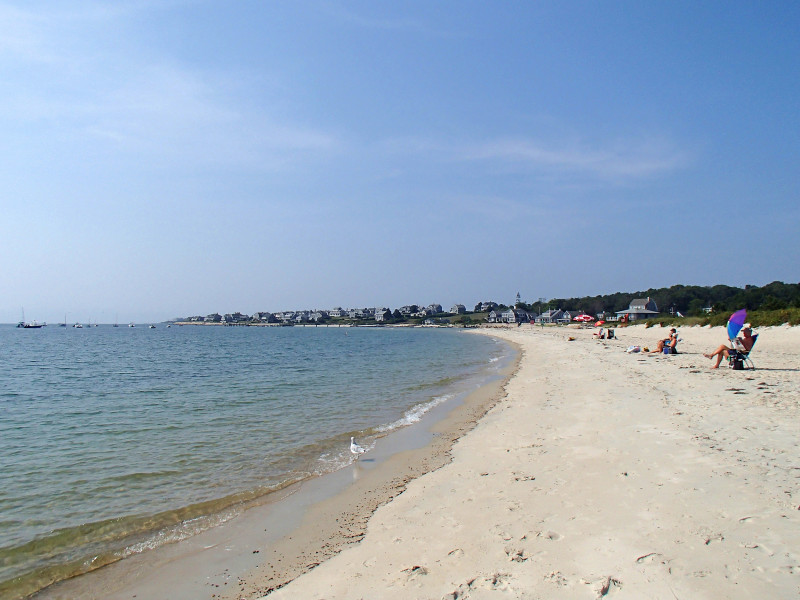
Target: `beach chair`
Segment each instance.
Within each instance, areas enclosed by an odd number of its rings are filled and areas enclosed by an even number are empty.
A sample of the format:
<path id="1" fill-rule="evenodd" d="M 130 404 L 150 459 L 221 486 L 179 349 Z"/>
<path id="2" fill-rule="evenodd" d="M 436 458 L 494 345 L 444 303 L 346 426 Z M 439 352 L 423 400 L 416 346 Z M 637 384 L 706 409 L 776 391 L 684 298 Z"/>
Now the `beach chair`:
<path id="1" fill-rule="evenodd" d="M 759 334 L 752 335 L 753 338 L 753 344 L 748 352 L 740 344 L 738 348 L 734 343 L 735 347 L 731 350 L 728 357 L 729 367 L 735 370 L 749 369 L 754 370 L 755 368 L 754 364 L 749 356 L 753 349 L 758 338 Z"/>

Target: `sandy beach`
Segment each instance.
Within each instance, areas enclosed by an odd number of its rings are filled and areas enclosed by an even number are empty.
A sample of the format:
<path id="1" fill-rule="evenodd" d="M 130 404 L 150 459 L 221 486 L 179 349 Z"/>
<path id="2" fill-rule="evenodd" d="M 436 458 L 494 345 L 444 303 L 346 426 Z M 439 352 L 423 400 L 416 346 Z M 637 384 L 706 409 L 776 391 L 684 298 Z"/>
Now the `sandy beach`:
<path id="1" fill-rule="evenodd" d="M 489 412 L 453 445 L 451 462 L 409 482 L 396 497 L 372 513 L 359 540 L 267 596 L 271 599 L 456 598 L 795 598 L 800 594 L 800 375 L 800 328 L 763 328 L 754 355 L 756 371 L 710 370 L 711 362 L 702 356 L 726 339 L 723 328 L 683 328 L 678 356 L 625 353 L 630 345 L 654 347 L 668 330 L 638 326 L 617 329 L 619 340 L 594 340 L 590 329 L 524 327 L 476 331 L 501 337 L 521 347 L 520 365 Z M 270 589 L 268 559 L 261 571 L 244 578 L 231 598 L 252 598 L 258 589 Z"/>

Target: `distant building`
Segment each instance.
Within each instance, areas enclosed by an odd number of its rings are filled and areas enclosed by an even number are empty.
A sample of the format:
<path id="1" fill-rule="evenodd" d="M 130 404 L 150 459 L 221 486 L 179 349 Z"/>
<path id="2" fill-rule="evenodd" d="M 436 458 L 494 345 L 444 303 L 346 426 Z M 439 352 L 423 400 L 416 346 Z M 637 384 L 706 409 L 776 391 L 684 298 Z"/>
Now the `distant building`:
<path id="1" fill-rule="evenodd" d="M 512 308 L 502 312 L 501 315 L 501 321 L 505 323 L 518 323 L 527 322 L 531 319 L 526 311 L 518 308 Z"/>
<path id="2" fill-rule="evenodd" d="M 542 313 L 542 314 L 535 318 L 535 323 L 546 324 L 558 323 L 563 316 L 563 312 L 559 309 L 551 309 Z"/>
<path id="3" fill-rule="evenodd" d="M 457 304 L 450 308 L 450 313 L 455 314 L 462 314 L 466 313 L 466 307 L 462 304 Z"/>
<path id="4" fill-rule="evenodd" d="M 253 321 L 264 323 L 277 323 L 278 319 L 272 313 L 268 312 L 258 312 L 253 315 Z"/>
<path id="5" fill-rule="evenodd" d="M 649 297 L 645 299 L 633 299 L 630 304 L 628 310 L 618 311 L 616 314 L 620 317 L 628 314 L 628 320 L 631 321 L 650 318 L 657 316 L 659 313 L 658 308 L 655 301 Z"/>
<path id="6" fill-rule="evenodd" d="M 392 315 L 391 309 L 386 308 L 376 308 L 374 317 L 376 322 L 384 322 L 392 319 Z"/>
<path id="7" fill-rule="evenodd" d="M 252 319 L 248 315 L 237 312 L 232 314 L 226 314 L 222 319 L 223 322 L 227 324 L 239 324 L 248 322 Z"/>
<path id="8" fill-rule="evenodd" d="M 563 323 L 571 323 L 575 317 L 585 314 L 582 312 L 584 311 L 574 310 L 572 311 L 564 311 L 560 317 L 559 316 L 558 322 Z"/>

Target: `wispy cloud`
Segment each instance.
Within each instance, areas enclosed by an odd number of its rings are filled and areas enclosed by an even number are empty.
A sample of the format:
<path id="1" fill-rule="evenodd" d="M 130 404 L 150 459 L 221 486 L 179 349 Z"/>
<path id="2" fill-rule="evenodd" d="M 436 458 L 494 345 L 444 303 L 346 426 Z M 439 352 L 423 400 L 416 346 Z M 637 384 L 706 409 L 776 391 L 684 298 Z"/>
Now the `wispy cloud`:
<path id="1" fill-rule="evenodd" d="M 575 178 L 600 180 L 621 184 L 664 174 L 686 167 L 692 160 L 692 153 L 662 137 L 644 136 L 627 140 L 612 140 L 593 143 L 570 140 L 553 141 L 526 137 L 500 137 L 483 141 L 469 140 L 457 141 L 440 139 L 407 137 L 384 140 L 382 144 L 383 150 L 398 155 L 415 156 L 439 162 L 481 164 L 488 169 L 541 175 L 578 184 Z"/>
<path id="2" fill-rule="evenodd" d="M 35 143 L 36 135 L 60 139 L 74 148 L 86 143 L 107 148 L 109 152 L 135 153 L 161 162 L 167 158 L 177 164 L 230 164 L 269 169 L 302 154 L 330 151 L 337 146 L 337 138 L 324 130 L 296 121 L 288 111 L 278 109 L 281 99 L 269 99 L 274 92 L 264 87 L 263 74 L 192 67 L 168 56 L 154 57 L 147 52 L 136 52 L 137 38 L 129 35 L 104 51 L 80 41 L 107 35 L 108 30 L 126 30 L 125 21 L 132 11 L 156 8 L 164 3 L 136 2 L 116 8 L 90 2 L 70 11 L 57 8 L 35 12 L 0 4 L 0 73 L 7 74 L 0 82 L 0 122 L 26 123 L 25 142 Z"/>
<path id="3" fill-rule="evenodd" d="M 38 61 L 47 60 L 53 57 L 52 53 L 45 51 L 45 38 L 41 29 L 41 23 L 32 12 L 23 10 L 4 4 L 0 4 L 0 59 L 18 59 Z"/>
<path id="4" fill-rule="evenodd" d="M 32 4 L 25 4 L 23 9 L 8 3 L 0 3 L 0 59 L 22 60 L 37 63 L 67 63 L 75 58 L 79 43 L 89 37 L 94 28 L 107 27 L 140 10 L 153 7 L 154 2 L 141 1 L 122 3 L 81 2 L 66 4 L 39 2 Z"/>
<path id="5" fill-rule="evenodd" d="M 592 146 L 584 144 L 545 143 L 537 140 L 521 138 L 504 138 L 467 146 L 460 154 L 465 161 L 505 161 L 525 168 L 558 170 L 567 173 L 584 173 L 607 179 L 619 180 L 646 177 L 668 172 L 686 165 L 689 157 L 670 143 L 659 139 L 640 139 L 625 141 L 616 140 Z"/>

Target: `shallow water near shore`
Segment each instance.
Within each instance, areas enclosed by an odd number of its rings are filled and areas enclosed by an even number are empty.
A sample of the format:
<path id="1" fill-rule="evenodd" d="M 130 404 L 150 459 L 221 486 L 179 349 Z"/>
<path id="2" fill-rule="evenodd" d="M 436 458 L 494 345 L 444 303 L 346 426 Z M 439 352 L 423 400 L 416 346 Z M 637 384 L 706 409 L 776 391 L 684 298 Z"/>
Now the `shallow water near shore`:
<path id="1" fill-rule="evenodd" d="M 4 598 L 22 597 L 51 583 L 159 545 L 185 538 L 236 516 L 247 501 L 313 475 L 334 471 L 352 460 L 347 448 L 351 434 L 370 447 L 378 436 L 418 420 L 433 407 L 485 380 L 509 349 L 497 341 L 452 330 L 391 328 L 239 328 L 205 327 L 113 328 L 108 325 L 80 330 L 52 327 L 32 331 L 3 326 L 0 330 L 0 568 L 0 589 Z"/>

